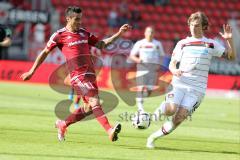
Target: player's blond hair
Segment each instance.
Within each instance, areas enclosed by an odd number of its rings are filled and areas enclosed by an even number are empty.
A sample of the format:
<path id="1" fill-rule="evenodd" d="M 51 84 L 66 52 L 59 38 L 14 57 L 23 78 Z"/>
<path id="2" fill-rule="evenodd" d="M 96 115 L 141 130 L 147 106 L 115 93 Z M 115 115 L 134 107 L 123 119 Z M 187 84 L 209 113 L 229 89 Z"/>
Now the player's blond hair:
<path id="1" fill-rule="evenodd" d="M 209 23 L 208 18 L 203 12 L 199 11 L 198 12 L 192 13 L 188 19 L 188 24 L 189 26 L 191 22 L 195 20 L 200 20 L 202 25 L 203 30 L 207 30 L 208 28 Z"/>

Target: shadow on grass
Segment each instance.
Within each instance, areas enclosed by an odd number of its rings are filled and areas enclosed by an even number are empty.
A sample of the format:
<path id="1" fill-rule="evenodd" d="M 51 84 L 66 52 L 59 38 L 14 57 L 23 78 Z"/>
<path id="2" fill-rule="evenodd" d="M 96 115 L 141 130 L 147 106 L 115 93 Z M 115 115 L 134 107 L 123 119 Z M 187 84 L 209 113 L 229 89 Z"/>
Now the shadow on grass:
<path id="1" fill-rule="evenodd" d="M 240 144 L 237 142 L 233 142 L 215 141 L 203 140 L 189 139 L 191 138 L 187 139 L 182 138 L 184 139 L 182 139 L 178 138 L 180 139 L 176 138 L 168 138 L 164 140 L 171 141 L 182 141 L 180 142 L 184 141 L 193 142 L 197 142 L 204 143 L 202 142 L 212 143 L 227 144 Z M 147 137 L 143 136 L 138 136 L 124 135 L 125 136 L 120 136 L 123 137 L 129 138 L 140 139 L 147 139 Z"/>
<path id="2" fill-rule="evenodd" d="M 156 147 L 153 149 L 149 149 L 145 147 L 134 146 L 126 145 L 119 145 L 117 146 L 121 146 L 128 149 L 146 150 L 147 150 L 151 151 L 149 150 L 158 151 L 156 150 L 163 151 L 168 151 L 181 152 L 185 152 L 200 153 L 211 153 L 226 154 L 234 154 L 239 155 L 239 153 L 238 152 L 230 151 L 217 151 L 205 150 L 199 149 L 201 150 L 193 149 L 181 149 L 177 148 L 161 147 Z"/>
<path id="3" fill-rule="evenodd" d="M 203 143 L 202 142 L 212 143 L 227 144 L 240 144 L 237 142 L 215 141 L 203 140 L 199 140 L 188 138 L 189 139 L 181 138 L 168 138 L 164 140 L 171 141 L 186 141 L 191 142 L 191 141 Z M 1 128 L 1 131 L 5 131 L 5 132 L 9 131 L 18 132 L 40 133 L 41 132 L 45 134 L 46 133 L 55 133 L 58 131 L 56 130 L 38 130 L 28 129 L 14 128 L 16 129 L 10 128 Z M 107 135 L 104 132 L 100 133 L 95 133 L 97 134 L 91 133 L 85 133 L 73 131 L 71 132 L 70 130 L 69 134 L 77 135 L 81 133 L 81 135 L 97 136 L 102 135 L 102 136 Z M 132 135 L 121 135 L 120 137 L 126 138 L 139 139 L 144 139 L 148 138 L 146 136 Z M 78 122 L 77 124 L 79 124 Z"/>
<path id="4" fill-rule="evenodd" d="M 0 155 L 13 156 L 27 156 L 32 159 L 34 158 L 32 157 L 46 157 L 50 158 L 48 157 L 55 158 L 63 158 L 70 159 L 68 158 L 77 159 L 82 159 L 97 160 L 101 159 L 108 160 L 124 160 L 121 158 L 122 159 L 112 157 L 110 158 L 106 157 L 102 157 L 98 155 L 100 157 L 94 157 L 80 156 L 82 155 L 76 156 L 69 155 L 53 154 L 40 154 L 24 153 L 12 153 L 0 152 Z"/>
<path id="5" fill-rule="evenodd" d="M 212 153 L 227 154 L 238 154 L 236 155 L 240 154 L 238 152 L 230 151 L 215 151 L 207 150 L 203 150 L 199 149 L 201 150 L 189 149 L 180 149 L 176 148 L 162 147 L 156 147 L 155 150 L 162 150 L 173 151 L 188 152 L 203 153 L 201 152 L 208 153 Z"/>
<path id="6" fill-rule="evenodd" d="M 215 151 L 199 149 L 181 149 L 177 148 L 161 147 L 157 147 L 153 150 L 177 151 L 182 152 L 191 152 L 202 153 L 200 152 L 209 153 L 230 154 L 240 154 L 240 152 L 230 151 L 224 151 L 218 150 L 220 151 Z M 238 143 L 229 142 L 215 141 L 200 140 L 192 139 L 184 139 L 172 138 L 168 138 L 164 140 L 167 141 L 171 141 L 186 142 L 191 142 L 208 143 L 217 145 L 218 144 L 240 144 Z M 35 133 L 44 132 L 44 134 L 49 133 L 56 133 L 56 131 L 48 131 L 24 129 L 10 129 L 4 128 L 1 130 L 5 131 L 24 132 Z M 150 150 L 144 147 L 145 143 L 143 146 L 135 146 L 127 144 L 125 145 L 118 144 L 115 146 L 122 147 L 129 149 L 144 150 Z M 134 139 L 146 139 L 146 137 L 142 136 L 129 136 L 123 135 L 119 137 L 122 138 L 129 138 L 133 140 L 134 142 Z M 99 133 L 95 134 L 91 133 L 81 133 L 81 135 L 88 136 L 105 136 L 104 132 L 103 134 Z M 68 140 L 65 142 L 72 143 L 83 143 L 81 144 L 88 143 L 89 145 L 89 142 L 84 142 L 86 141 L 79 142 L 79 140 L 75 139 L 70 139 L 72 140 Z M 76 156 L 72 158 L 85 158 L 83 157 L 79 157 Z M 70 134 L 78 134 L 80 133 L 74 132 Z M 1 153 L 0 151 L 0 154 L 9 154 L 7 153 Z M 106 145 L 112 145 L 110 144 L 103 144 Z M 68 157 L 71 158 L 71 157 L 72 156 Z M 115 160 L 112 158 L 111 158 L 111 159 Z M 96 143 L 91 143 L 94 144 Z M 108 158 L 103 158 L 106 159 Z"/>

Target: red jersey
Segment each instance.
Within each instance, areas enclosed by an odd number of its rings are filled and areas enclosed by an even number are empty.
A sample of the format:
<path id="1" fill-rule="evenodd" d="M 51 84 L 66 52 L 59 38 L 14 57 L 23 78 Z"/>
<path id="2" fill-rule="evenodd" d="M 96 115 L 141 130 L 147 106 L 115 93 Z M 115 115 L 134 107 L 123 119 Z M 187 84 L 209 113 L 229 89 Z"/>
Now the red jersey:
<path id="1" fill-rule="evenodd" d="M 50 38 L 46 46 L 49 51 L 53 50 L 56 47 L 58 47 L 64 55 L 66 59 L 67 65 L 70 72 L 71 77 L 80 75 L 89 74 L 95 74 L 95 72 L 91 54 L 90 53 L 90 47 L 93 46 L 99 41 L 98 38 L 93 35 L 84 29 L 82 28 L 77 32 L 72 32 L 68 30 L 64 27 L 53 34 Z"/>

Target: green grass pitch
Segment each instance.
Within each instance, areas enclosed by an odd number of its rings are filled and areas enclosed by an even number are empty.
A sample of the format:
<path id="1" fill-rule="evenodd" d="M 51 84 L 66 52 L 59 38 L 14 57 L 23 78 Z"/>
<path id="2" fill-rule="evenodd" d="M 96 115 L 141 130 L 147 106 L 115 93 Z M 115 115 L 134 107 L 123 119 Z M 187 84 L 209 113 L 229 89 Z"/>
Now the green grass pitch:
<path id="1" fill-rule="evenodd" d="M 134 113 L 136 108 L 127 106 L 121 99 L 118 107 L 111 112 L 107 114 L 112 125 L 117 121 L 121 122 L 123 126 L 118 141 L 114 143 L 110 142 L 106 134 L 99 124 L 94 120 L 77 123 L 69 127 L 65 143 L 58 142 L 54 125 L 56 118 L 54 111 L 55 106 L 61 99 L 66 99 L 67 95 L 60 94 L 54 91 L 46 85 L 35 85 L 29 84 L 0 82 L 0 160 L 60 160 L 65 159 L 72 160 L 76 159 L 93 160 L 156 160 L 160 159 L 165 160 L 207 160 L 211 159 L 218 160 L 240 160 L 240 107 L 239 100 L 227 99 L 220 98 L 216 99 L 206 97 L 201 105 L 193 115 L 192 120 L 186 121 L 170 135 L 156 141 L 157 149 L 151 150 L 145 148 L 146 139 L 152 132 L 157 130 L 161 126 L 162 122 L 153 122 L 149 128 L 145 130 L 137 130 L 132 127 L 130 121 L 123 121 L 118 115 L 125 112 Z M 146 111 L 153 112 L 155 107 L 159 105 L 163 98 L 163 96 L 148 99 L 145 103 Z"/>

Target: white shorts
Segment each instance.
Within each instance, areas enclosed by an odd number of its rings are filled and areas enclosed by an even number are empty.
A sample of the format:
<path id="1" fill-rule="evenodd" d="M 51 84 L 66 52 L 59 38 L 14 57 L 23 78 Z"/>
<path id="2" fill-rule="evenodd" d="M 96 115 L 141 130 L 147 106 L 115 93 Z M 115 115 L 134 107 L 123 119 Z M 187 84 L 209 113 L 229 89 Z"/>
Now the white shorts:
<path id="1" fill-rule="evenodd" d="M 200 92 L 190 89 L 184 88 L 180 88 L 174 87 L 173 90 L 166 95 L 166 103 L 173 103 L 178 105 L 188 110 L 190 115 L 191 114 L 199 107 L 199 106 L 204 96 L 204 94 Z"/>
<path id="2" fill-rule="evenodd" d="M 159 67 L 159 65 L 153 64 L 138 64 L 137 69 L 136 78 L 136 82 L 138 87 L 147 87 L 149 91 L 150 90 L 153 90 L 154 88 L 157 84 L 158 77 L 159 75 L 158 71 Z"/>

